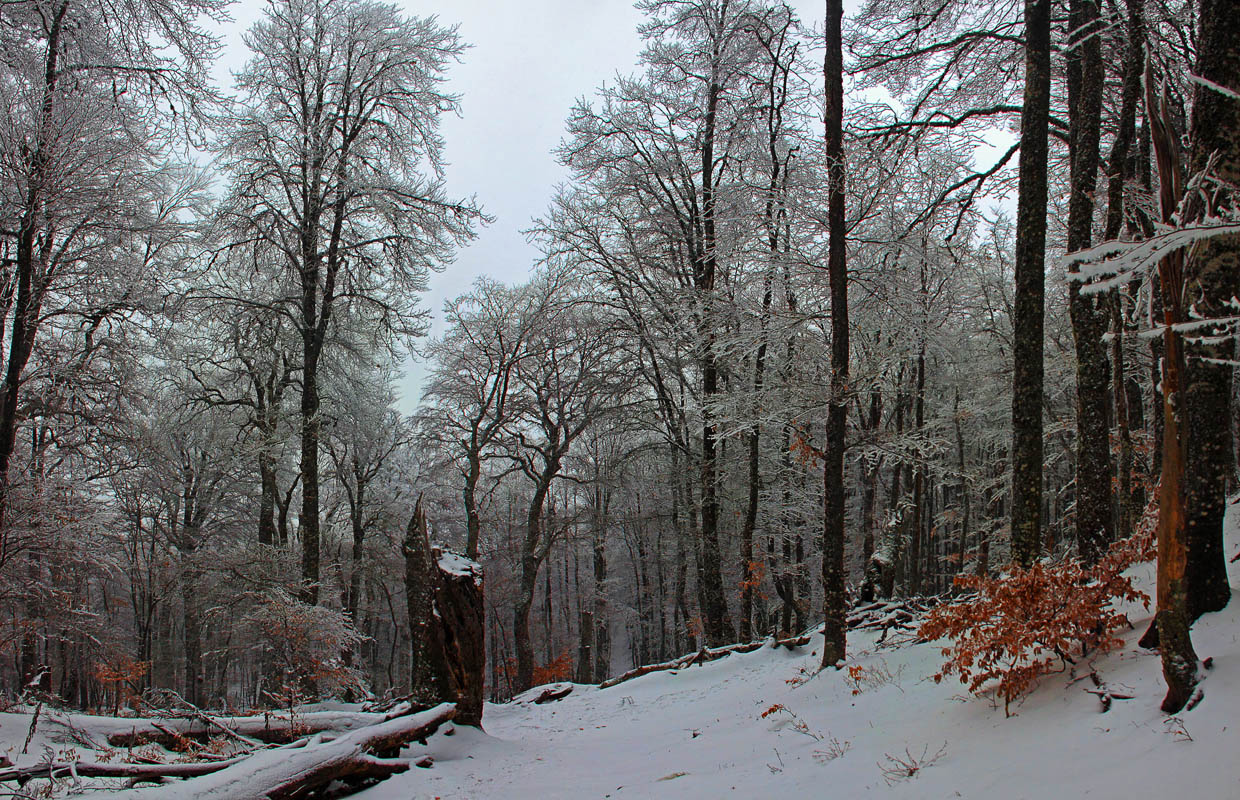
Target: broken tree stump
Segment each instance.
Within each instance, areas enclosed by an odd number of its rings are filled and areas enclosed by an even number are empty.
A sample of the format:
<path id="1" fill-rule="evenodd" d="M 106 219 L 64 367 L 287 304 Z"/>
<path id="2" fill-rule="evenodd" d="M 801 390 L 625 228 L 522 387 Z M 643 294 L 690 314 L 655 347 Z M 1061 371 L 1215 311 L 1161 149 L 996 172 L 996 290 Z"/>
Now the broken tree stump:
<path id="1" fill-rule="evenodd" d="M 434 594 L 440 630 L 439 643 L 443 651 L 442 663 L 445 669 L 449 696 L 441 698 L 457 705 L 456 723 L 464 725 L 481 726 L 483 708 L 486 659 L 485 644 L 485 614 L 483 574 L 479 564 L 458 554 L 437 549 L 432 550 L 438 573 Z"/>
<path id="2" fill-rule="evenodd" d="M 428 526 L 420 497 L 407 530 L 403 548 L 406 564 L 406 583 L 411 640 L 411 683 L 414 699 L 424 702 L 451 702 L 458 707 L 457 723 L 480 727 L 483 711 L 485 668 L 485 612 L 482 567 L 464 556 L 430 546 Z"/>

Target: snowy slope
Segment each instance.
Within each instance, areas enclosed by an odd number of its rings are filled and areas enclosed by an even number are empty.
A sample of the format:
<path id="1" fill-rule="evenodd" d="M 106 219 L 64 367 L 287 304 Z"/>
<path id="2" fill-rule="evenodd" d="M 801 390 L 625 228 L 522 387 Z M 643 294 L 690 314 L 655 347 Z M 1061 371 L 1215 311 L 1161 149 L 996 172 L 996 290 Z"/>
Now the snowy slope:
<path id="1" fill-rule="evenodd" d="M 1131 689 L 1134 699 L 1117 701 L 1105 715 L 1088 679 L 1071 683 L 1069 674 L 1051 676 L 1007 718 L 986 699 L 967 697 L 960 683 L 931 681 L 940 661 L 938 645 L 876 646 L 874 633 L 852 635 L 850 663 L 893 675 L 895 682 L 851 692 L 846 672 L 825 671 L 798 685 L 787 683 L 818 663 L 814 653 L 764 649 L 672 673 L 656 673 L 604 690 L 580 685 L 563 701 L 542 706 L 515 704 L 486 707 L 483 732 L 459 727 L 452 737 L 436 736 L 424 750 L 435 756 L 435 767 L 398 776 L 359 795 L 366 800 L 425 798 L 704 798 L 735 796 L 946 798 L 1115 798 L 1180 797 L 1240 798 L 1240 599 L 1198 622 L 1193 632 L 1197 653 L 1215 663 L 1203 684 L 1205 699 L 1197 708 L 1170 720 L 1157 709 L 1163 694 L 1159 657 L 1135 646 L 1152 615 L 1138 606 L 1129 614 L 1135 625 L 1124 649 L 1102 657 L 1094 666 L 1114 690 Z M 942 749 L 941 759 L 910 778 L 888 781 L 889 756 L 933 756 Z M 798 731 L 787 712 L 760 717 L 774 703 L 793 711 L 820 740 Z M 1153 566 L 1135 568 L 1147 592 L 1153 593 Z M 849 747 L 840 757 L 828 759 L 831 738 Z M 1233 514 L 1227 552 L 1240 550 Z M 1232 565 L 1232 586 L 1240 586 L 1240 565 Z"/>
<path id="2" fill-rule="evenodd" d="M 1163 693 L 1159 657 L 1135 646 L 1151 615 L 1139 607 L 1129 610 L 1135 628 L 1127 634 L 1127 647 L 1099 659 L 1094 666 L 1112 688 L 1134 694 L 1104 714 L 1088 680 L 1071 681 L 1069 674 L 1051 676 L 1007 718 L 986 699 L 968 697 L 959 683 L 931 681 L 941 659 L 937 644 L 876 643 L 876 632 L 852 634 L 849 665 L 860 665 L 865 673 L 890 675 L 889 683 L 850 685 L 847 671 L 828 670 L 801 681 L 818 666 L 813 646 L 795 653 L 767 648 L 675 672 L 656 673 L 606 689 L 578 685 L 568 698 L 556 703 L 488 705 L 484 732 L 459 726 L 403 753 L 410 757 L 430 752 L 435 766 L 397 776 L 358 795 L 363 800 L 420 800 L 424 798 L 700 798 L 761 796 L 935 798 L 1176 798 L 1182 796 L 1240 799 L 1240 598 L 1227 609 L 1199 620 L 1193 631 L 1197 653 L 1215 663 L 1203 684 L 1205 699 L 1197 708 L 1169 721 L 1157 708 Z M 64 726 L 41 724 L 27 756 L 17 755 L 29 726 L 28 714 L 0 714 L 0 750 L 22 764 L 39 761 L 46 746 L 59 751 L 69 745 Z M 906 779 L 884 772 L 892 757 L 931 757 L 942 751 L 938 761 Z M 74 716 L 73 723 L 98 739 L 126 721 Z M 1239 514 L 1231 515 L 1228 553 L 1240 551 Z M 1135 568 L 1146 592 L 1153 593 L 1153 566 Z M 1240 564 L 1232 564 L 1232 586 L 1240 586 Z M 775 703 L 797 716 L 782 711 L 761 717 Z M 161 794 L 178 797 L 174 783 Z"/>

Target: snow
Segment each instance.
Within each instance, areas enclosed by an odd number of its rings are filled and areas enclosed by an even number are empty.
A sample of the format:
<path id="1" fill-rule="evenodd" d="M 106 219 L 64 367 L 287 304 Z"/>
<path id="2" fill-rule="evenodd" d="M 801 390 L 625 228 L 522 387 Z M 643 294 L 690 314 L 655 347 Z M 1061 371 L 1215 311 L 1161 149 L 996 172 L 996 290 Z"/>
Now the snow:
<path id="1" fill-rule="evenodd" d="M 1240 598 L 1196 623 L 1193 638 L 1199 657 L 1214 659 L 1203 683 L 1204 700 L 1194 709 L 1169 718 L 1157 709 L 1164 693 L 1159 656 L 1135 646 L 1152 615 L 1137 605 L 1129 609 L 1133 625 L 1123 648 L 1092 663 L 1109 690 L 1134 697 L 1116 700 L 1104 714 L 1091 681 L 1064 673 L 1050 676 L 1007 717 L 987 699 L 968 696 L 959 683 L 932 681 L 940 662 L 939 644 L 913 644 L 907 634 L 892 634 L 880 645 L 877 630 L 850 633 L 850 666 L 861 666 L 868 680 L 850 682 L 848 670 L 817 672 L 815 645 L 796 652 L 766 648 L 675 671 L 655 673 L 606 689 L 578 685 L 566 699 L 542 705 L 515 703 L 486 706 L 483 731 L 449 724 L 427 742 L 404 750 L 402 757 L 434 756 L 434 766 L 397 775 L 357 795 L 362 800 L 422 800 L 426 798 L 676 798 L 753 797 L 793 791 L 797 797 L 984 798 L 1138 798 L 1162 796 L 1240 797 L 1240 719 Z M 41 724 L 28 757 L 17 756 L 29 724 L 29 715 L 0 714 L 0 749 L 22 764 L 38 761 L 43 744 L 63 749 L 55 726 Z M 910 778 L 891 774 L 892 758 L 932 758 L 942 756 Z M 1228 554 L 1240 550 L 1240 514 L 1229 515 Z M 1149 563 L 1134 570 L 1146 592 L 1153 593 L 1154 568 Z M 141 796 L 178 797 L 176 783 Z M 82 725 L 99 733 L 119 723 L 87 720 Z M 1232 585 L 1240 585 L 1240 564 L 1230 564 Z M 761 716 L 776 703 L 788 710 Z"/>
<path id="2" fill-rule="evenodd" d="M 472 577 L 475 583 L 480 585 L 483 573 L 481 565 L 463 555 L 446 550 L 440 553 L 437 564 L 439 569 L 447 574 L 462 577 Z"/>
<path id="3" fill-rule="evenodd" d="M 932 798 L 1136 798 L 1164 796 L 1240 797 L 1240 719 L 1240 599 L 1223 611 L 1203 617 L 1193 629 L 1198 656 L 1213 658 L 1213 669 L 1205 673 L 1203 703 L 1170 719 L 1157 709 L 1164 693 L 1159 656 L 1135 646 L 1152 616 L 1138 605 L 1128 609 L 1134 626 L 1123 649 L 1099 658 L 1093 665 L 1110 690 L 1135 697 L 1115 700 L 1105 715 L 1088 679 L 1073 682 L 1070 674 L 1051 675 L 1007 717 L 987 699 L 972 697 L 955 681 L 932 682 L 941 658 L 938 644 L 877 643 L 878 631 L 852 632 L 849 664 L 893 680 L 849 685 L 847 671 L 828 670 L 799 682 L 818 667 L 814 645 L 799 652 L 766 648 L 677 671 L 654 673 L 604 690 L 581 685 L 559 703 L 487 705 L 483 732 L 458 726 L 453 737 L 436 736 L 410 754 L 431 753 L 435 767 L 397 776 L 358 795 L 361 800 L 404 800 L 440 797 L 577 798 L 691 798 L 770 796 Z M 894 759 L 931 758 L 942 750 L 940 760 L 906 779 L 883 773 Z M 1240 550 L 1239 514 L 1229 517 L 1228 554 Z M 1153 595 L 1154 569 L 1148 564 L 1134 568 L 1145 590 Z M 1240 565 L 1232 564 L 1231 584 L 1240 585 Z M 780 703 L 788 712 L 761 713 Z"/>

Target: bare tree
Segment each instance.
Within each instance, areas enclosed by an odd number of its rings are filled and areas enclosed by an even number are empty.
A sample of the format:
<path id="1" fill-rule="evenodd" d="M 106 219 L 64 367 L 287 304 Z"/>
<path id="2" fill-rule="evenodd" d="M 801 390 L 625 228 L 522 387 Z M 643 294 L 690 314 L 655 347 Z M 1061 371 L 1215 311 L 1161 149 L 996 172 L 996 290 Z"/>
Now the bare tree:
<path id="1" fill-rule="evenodd" d="M 246 37 L 253 56 L 237 77 L 243 98 L 224 126 L 220 156 L 234 183 L 223 213 L 238 242 L 267 249 L 282 267 L 280 278 L 288 288 L 283 313 L 292 319 L 301 339 L 301 483 L 302 598 L 317 603 L 320 577 L 320 363 L 342 309 L 367 320 L 381 339 L 401 339 L 422 330 L 422 316 L 415 304 L 429 272 L 450 260 L 455 246 L 469 237 L 481 214 L 472 204 L 450 202 L 443 197 L 438 116 L 456 107 L 456 98 L 442 90 L 443 70 L 463 50 L 455 29 L 442 27 L 432 18 L 403 17 L 392 7 L 355 0 L 291 0 L 273 4 Z"/>

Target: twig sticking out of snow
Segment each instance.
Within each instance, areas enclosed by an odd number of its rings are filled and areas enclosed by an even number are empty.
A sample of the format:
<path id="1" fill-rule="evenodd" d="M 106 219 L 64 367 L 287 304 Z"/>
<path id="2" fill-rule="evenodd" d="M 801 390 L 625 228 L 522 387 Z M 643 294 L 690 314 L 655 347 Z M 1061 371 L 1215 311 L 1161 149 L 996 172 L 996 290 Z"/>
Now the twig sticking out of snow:
<path id="1" fill-rule="evenodd" d="M 947 754 L 947 744 L 945 741 L 936 753 L 929 755 L 928 744 L 923 748 L 923 753 L 916 757 L 906 746 L 904 757 L 885 754 L 886 763 L 878 763 L 885 781 L 889 786 L 899 782 L 911 779 L 924 769 L 935 764 Z"/>

